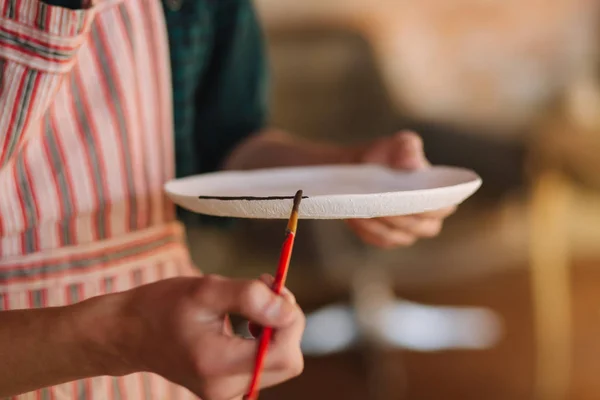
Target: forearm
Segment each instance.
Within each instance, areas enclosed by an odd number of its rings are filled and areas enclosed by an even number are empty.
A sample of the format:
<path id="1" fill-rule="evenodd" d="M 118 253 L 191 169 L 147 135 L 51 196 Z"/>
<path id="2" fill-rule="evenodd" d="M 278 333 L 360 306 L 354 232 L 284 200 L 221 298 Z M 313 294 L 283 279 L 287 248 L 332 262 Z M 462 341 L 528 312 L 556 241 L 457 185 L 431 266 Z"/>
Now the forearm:
<path id="1" fill-rule="evenodd" d="M 0 378 L 0 398 L 28 392 L 37 389 L 92 376 L 119 374 L 123 372 L 115 361 L 118 356 L 111 351 L 105 332 L 109 329 L 107 308 L 92 300 L 70 306 L 28 310 L 0 311 Z"/>
<path id="2" fill-rule="evenodd" d="M 345 147 L 327 143 L 317 143 L 301 139 L 285 132 L 273 130 L 266 130 L 240 143 L 226 160 L 224 164 L 224 169 L 246 170 L 250 169 L 307 165 L 317 165 L 350 163 L 354 161 L 356 149 L 352 147 Z"/>

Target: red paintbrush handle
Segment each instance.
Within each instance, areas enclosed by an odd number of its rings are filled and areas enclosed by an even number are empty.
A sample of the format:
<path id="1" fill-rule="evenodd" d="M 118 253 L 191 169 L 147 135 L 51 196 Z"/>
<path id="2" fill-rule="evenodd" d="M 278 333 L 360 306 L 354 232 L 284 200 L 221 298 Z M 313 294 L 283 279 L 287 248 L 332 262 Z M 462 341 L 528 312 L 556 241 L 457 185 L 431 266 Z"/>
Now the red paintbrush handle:
<path id="1" fill-rule="evenodd" d="M 259 344 L 257 356 L 255 364 L 254 373 L 247 393 L 243 400 L 256 400 L 262 371 L 269 344 L 273 334 L 273 329 L 270 327 L 260 328 L 262 331 Z M 272 288 L 276 294 L 280 295 L 284 286 L 291 257 L 295 235 L 294 232 L 288 231 L 284 242 L 282 248 L 277 270 Z M 250 325 L 250 331 L 254 330 Z"/>
<path id="2" fill-rule="evenodd" d="M 284 242 L 282 248 L 278 266 L 272 287 L 272 289 L 276 294 L 280 294 L 284 286 L 286 279 L 290 261 L 293 246 L 294 242 L 295 236 L 294 232 L 288 231 Z"/>
<path id="3" fill-rule="evenodd" d="M 288 232 L 284 241 L 280 255 L 280 258 L 273 284 L 271 285 L 271 289 L 277 294 L 281 294 L 285 283 L 289 266 L 295 235 L 293 232 Z M 258 338 L 260 335 L 262 327 L 249 321 L 248 327 L 249 331 L 253 337 Z"/>
<path id="4" fill-rule="evenodd" d="M 258 396 L 259 388 L 260 378 L 263 368 L 264 362 L 266 357 L 268 345 L 272 337 L 273 329 L 269 327 L 263 329 L 259 344 L 258 351 L 254 372 L 247 394 L 244 398 L 244 400 L 256 400 Z"/>

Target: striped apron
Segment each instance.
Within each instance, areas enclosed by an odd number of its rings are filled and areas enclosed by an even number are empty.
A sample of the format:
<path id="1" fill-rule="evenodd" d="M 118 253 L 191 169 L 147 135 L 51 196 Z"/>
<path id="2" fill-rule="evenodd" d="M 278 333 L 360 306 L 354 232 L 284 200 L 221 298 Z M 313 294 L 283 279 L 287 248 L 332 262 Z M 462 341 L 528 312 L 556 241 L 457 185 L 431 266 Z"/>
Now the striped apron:
<path id="1" fill-rule="evenodd" d="M 95 296 L 127 289 L 168 277 L 198 274 L 189 258 L 182 227 L 176 222 L 173 207 L 163 195 L 162 186 L 174 174 L 172 113 L 168 48 L 161 4 L 156 0 L 97 0 L 84 10 L 71 10 L 47 5 L 37 0 L 0 0 L 0 310 L 67 305 Z M 120 378 L 100 377 L 65 384 L 22 395 L 18 399 L 176 399 L 194 398 L 190 393 L 152 374 L 135 374 Z"/>

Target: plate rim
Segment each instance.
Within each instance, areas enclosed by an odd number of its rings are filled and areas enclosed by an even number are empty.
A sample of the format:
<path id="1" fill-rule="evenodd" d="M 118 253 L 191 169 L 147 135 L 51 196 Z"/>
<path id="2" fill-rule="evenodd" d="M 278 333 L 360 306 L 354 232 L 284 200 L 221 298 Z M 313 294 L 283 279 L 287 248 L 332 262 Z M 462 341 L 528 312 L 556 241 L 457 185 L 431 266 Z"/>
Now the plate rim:
<path id="1" fill-rule="evenodd" d="M 396 170 L 383 165 L 373 164 L 327 164 L 323 165 L 299 166 L 284 167 L 265 168 L 250 170 L 241 170 L 217 171 L 209 173 L 192 175 L 187 177 L 177 178 L 172 179 L 164 183 L 163 190 L 167 193 L 177 197 L 184 196 L 182 197 L 193 198 L 200 201 L 221 201 L 225 202 L 242 201 L 275 201 L 290 200 L 294 198 L 294 194 L 287 196 L 232 196 L 194 195 L 178 194 L 167 188 L 168 185 L 185 180 L 219 174 L 226 173 L 240 173 L 267 172 L 272 170 L 316 169 L 324 167 L 353 167 L 368 166 L 399 173 L 405 173 L 418 172 L 423 170 L 405 171 L 407 170 Z M 312 196 L 304 195 L 302 200 L 319 199 L 325 198 L 332 199 L 351 196 L 356 198 L 374 196 L 388 195 L 402 193 L 429 193 L 452 188 L 459 188 L 463 186 L 468 186 L 476 184 L 476 191 L 483 184 L 482 179 L 480 175 L 473 170 L 463 167 L 444 165 L 435 165 L 429 168 L 436 169 L 446 169 L 468 173 L 473 175 L 473 180 L 453 185 L 423 189 L 402 190 L 371 193 L 345 194 L 336 194 L 316 195 Z"/>

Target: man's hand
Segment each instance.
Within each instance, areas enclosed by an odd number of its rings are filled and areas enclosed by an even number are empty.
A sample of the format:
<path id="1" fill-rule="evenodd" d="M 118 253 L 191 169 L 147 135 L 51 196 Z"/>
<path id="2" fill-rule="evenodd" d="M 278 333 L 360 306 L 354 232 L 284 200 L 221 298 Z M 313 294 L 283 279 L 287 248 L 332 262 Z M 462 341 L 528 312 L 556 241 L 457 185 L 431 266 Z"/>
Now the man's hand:
<path id="1" fill-rule="evenodd" d="M 350 220 L 347 225 L 366 243 L 382 248 L 389 249 L 401 246 L 409 246 L 419 239 L 436 237 L 441 230 L 444 219 L 454 212 L 454 208 L 450 208 L 418 215 L 402 216 L 385 218 Z M 389 137 L 382 138 L 359 150 L 353 158 L 354 163 L 367 163 L 384 165 L 395 169 L 414 170 L 428 168 L 429 164 L 424 153 L 422 139 L 414 133 L 405 131 Z"/>
<path id="2" fill-rule="evenodd" d="M 258 342 L 234 336 L 227 315 L 234 312 L 256 324 L 276 328 L 266 361 L 260 387 L 272 386 L 299 375 L 303 368 L 300 340 L 305 326 L 305 319 L 292 294 L 286 290 L 278 297 L 267 285 L 272 282 L 272 277 L 264 277 L 260 280 L 236 280 L 215 276 L 196 278 L 173 278 L 119 293 L 99 296 L 70 306 L 0 312 L 0 397 L 4 398 L 71 381 L 102 375 L 120 376 L 142 371 L 156 373 L 173 382 L 185 387 L 204 400 L 240 400 L 251 381 Z"/>
<path id="3" fill-rule="evenodd" d="M 226 169 L 241 170 L 289 166 L 360 163 L 373 163 L 404 170 L 414 170 L 430 167 L 424 155 L 422 140 L 415 133 L 406 131 L 377 140 L 369 145 L 350 148 L 334 145 L 303 140 L 284 132 L 270 129 L 256 135 L 238 145 L 224 164 Z M 418 239 L 434 237 L 440 232 L 444 219 L 454 212 L 454 207 L 425 214 L 389 218 L 356 220 L 348 221 L 349 226 L 364 242 L 386 249 L 411 245 Z"/>
<path id="4" fill-rule="evenodd" d="M 257 349 L 257 342 L 233 335 L 227 316 L 230 313 L 238 314 L 259 325 L 271 326 L 276 329 L 266 360 L 261 382 L 263 388 L 275 385 L 299 375 L 303 369 L 303 360 L 300 343 L 305 324 L 304 315 L 289 292 L 281 296 L 275 295 L 263 280 L 235 280 L 217 276 L 207 276 L 199 278 L 175 278 L 147 285 L 115 296 L 122 296 L 116 303 L 119 326 L 115 326 L 117 334 L 110 340 L 116 343 L 116 353 L 122 357 L 126 366 L 124 372 L 146 371 L 158 374 L 175 383 L 185 387 L 204 400 L 240 400 L 251 381 Z M 98 299 L 96 307 L 100 307 L 103 299 Z"/>

